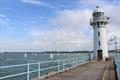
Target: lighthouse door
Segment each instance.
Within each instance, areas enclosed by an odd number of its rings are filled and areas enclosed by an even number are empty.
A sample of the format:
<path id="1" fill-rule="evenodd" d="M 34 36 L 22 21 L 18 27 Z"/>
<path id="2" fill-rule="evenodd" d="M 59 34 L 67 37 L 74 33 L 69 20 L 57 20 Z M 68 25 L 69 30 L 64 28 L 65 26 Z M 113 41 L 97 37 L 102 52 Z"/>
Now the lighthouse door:
<path id="1" fill-rule="evenodd" d="M 99 60 L 102 60 L 103 57 L 101 56 L 103 56 L 102 51 L 103 50 L 97 50 L 97 55 L 98 53 L 97 57 L 98 55 L 97 59 Z"/>

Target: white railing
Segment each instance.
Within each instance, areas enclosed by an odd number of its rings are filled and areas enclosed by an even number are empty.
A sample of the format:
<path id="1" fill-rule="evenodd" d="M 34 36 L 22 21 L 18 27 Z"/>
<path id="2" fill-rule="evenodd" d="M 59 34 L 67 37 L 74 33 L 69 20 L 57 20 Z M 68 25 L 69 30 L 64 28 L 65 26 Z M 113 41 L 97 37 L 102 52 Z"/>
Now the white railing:
<path id="1" fill-rule="evenodd" d="M 120 59 L 116 59 L 115 61 L 117 70 L 117 72 L 120 76 Z"/>
<path id="2" fill-rule="evenodd" d="M 108 20 L 105 16 L 104 18 L 92 18 L 90 19 L 90 23 L 96 22 L 99 21 L 104 21 L 108 22 Z"/>
<path id="3" fill-rule="evenodd" d="M 4 70 L 6 70 L 6 74 L 2 76 L 0 76 L 0 80 L 5 80 L 3 79 L 7 80 L 5 79 L 11 80 L 11 78 L 15 78 L 15 80 L 19 80 L 16 78 L 21 76 L 24 77 L 24 80 L 29 80 L 33 79 L 32 77 L 31 79 L 31 74 L 34 73 L 38 74 L 37 75 L 36 77 L 33 78 L 39 77 L 46 75 L 51 72 L 53 71 L 57 72 L 57 71 L 59 72 L 65 70 L 67 68 L 73 67 L 81 64 L 85 62 L 88 62 L 90 59 L 90 57 L 86 56 L 88 57 L 80 58 L 82 57 L 77 57 L 68 59 L 58 60 L 47 61 L 43 62 L 31 63 L 16 65 L 6 66 L 1 66 L 0 69 L 0 74 L 2 70 L 5 72 Z M 11 73 L 13 72 L 7 73 L 8 68 L 9 69 L 13 69 L 14 71 L 14 69 L 18 70 L 21 69 L 25 69 L 21 72 L 17 73 Z M 30 69 L 33 68 L 35 69 Z"/>

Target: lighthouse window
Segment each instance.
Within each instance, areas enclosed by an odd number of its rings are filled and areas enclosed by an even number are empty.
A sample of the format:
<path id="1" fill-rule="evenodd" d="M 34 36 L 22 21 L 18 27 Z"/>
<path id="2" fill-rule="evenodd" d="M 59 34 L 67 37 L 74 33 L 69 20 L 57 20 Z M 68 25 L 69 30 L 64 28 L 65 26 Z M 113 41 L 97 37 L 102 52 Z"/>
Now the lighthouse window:
<path id="1" fill-rule="evenodd" d="M 98 36 L 100 37 L 100 32 L 98 32 Z"/>
<path id="2" fill-rule="evenodd" d="M 103 13 L 100 13 L 100 17 L 102 14 Z"/>
<path id="3" fill-rule="evenodd" d="M 103 22 L 101 22 L 101 25 L 103 25 Z"/>
<path id="4" fill-rule="evenodd" d="M 99 47 L 100 45 L 100 40 L 99 42 Z"/>
<path id="5" fill-rule="evenodd" d="M 97 25 L 99 29 L 99 22 L 97 22 Z"/>
<path id="6" fill-rule="evenodd" d="M 98 13 L 96 13 L 96 16 L 98 16 Z"/>
<path id="7" fill-rule="evenodd" d="M 98 16 L 101 16 L 101 13 L 98 13 Z"/>

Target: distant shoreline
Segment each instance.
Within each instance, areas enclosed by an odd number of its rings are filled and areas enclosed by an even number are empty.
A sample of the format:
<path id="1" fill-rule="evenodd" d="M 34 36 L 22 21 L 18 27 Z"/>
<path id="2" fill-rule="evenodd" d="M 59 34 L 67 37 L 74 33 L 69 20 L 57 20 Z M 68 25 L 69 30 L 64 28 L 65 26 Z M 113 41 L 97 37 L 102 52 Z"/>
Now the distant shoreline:
<path id="1" fill-rule="evenodd" d="M 93 51 L 45 51 L 43 52 L 0 52 L 1 53 L 93 53 Z M 110 50 L 107 52 L 112 53 L 110 52 L 115 52 L 115 50 Z M 120 49 L 119 50 L 118 48 L 117 53 L 120 53 Z"/>

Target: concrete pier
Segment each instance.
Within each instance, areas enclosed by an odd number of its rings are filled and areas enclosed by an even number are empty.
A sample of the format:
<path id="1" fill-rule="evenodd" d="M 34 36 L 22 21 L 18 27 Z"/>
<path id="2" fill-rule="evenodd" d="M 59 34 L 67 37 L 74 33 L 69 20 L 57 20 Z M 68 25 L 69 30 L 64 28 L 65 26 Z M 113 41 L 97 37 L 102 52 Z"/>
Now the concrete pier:
<path id="1" fill-rule="evenodd" d="M 61 73 L 58 73 L 54 75 L 47 77 L 45 79 L 41 79 L 39 78 L 33 80 L 116 80 L 115 76 L 115 72 L 113 62 L 111 61 L 106 61 L 108 62 L 102 61 L 91 61 L 91 62 L 81 65 L 71 70 L 66 71 Z"/>

